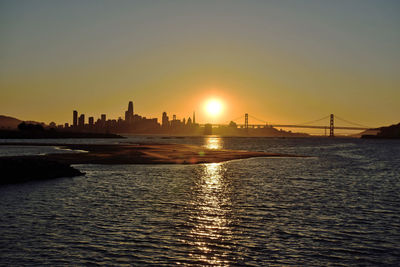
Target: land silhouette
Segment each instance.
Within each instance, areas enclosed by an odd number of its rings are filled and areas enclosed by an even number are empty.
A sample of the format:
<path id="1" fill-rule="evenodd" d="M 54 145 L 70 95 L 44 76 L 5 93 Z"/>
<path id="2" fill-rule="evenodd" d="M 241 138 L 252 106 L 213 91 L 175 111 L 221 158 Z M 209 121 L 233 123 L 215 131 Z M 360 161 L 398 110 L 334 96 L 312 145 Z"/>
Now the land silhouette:
<path id="1" fill-rule="evenodd" d="M 9 184 L 26 182 L 30 181 L 51 179 L 63 177 L 70 177 L 79 176 L 85 174 L 72 167 L 68 164 L 57 161 L 45 159 L 38 157 L 22 156 L 20 157 L 0 157 L 0 171 L 1 175 L 0 184 Z"/>
<path id="2" fill-rule="evenodd" d="M 389 126 L 381 127 L 377 129 L 377 133 L 375 134 L 364 134 L 360 137 L 364 138 L 383 139 L 400 139 L 400 123 Z"/>
<path id="3" fill-rule="evenodd" d="M 3 139 L 53 139 L 76 138 L 123 138 L 125 137 L 116 134 L 106 133 L 87 132 L 61 131 L 57 130 L 53 128 L 45 127 L 41 124 L 35 124 L 22 122 L 17 126 L 17 130 L 0 130 L 0 138 Z"/>

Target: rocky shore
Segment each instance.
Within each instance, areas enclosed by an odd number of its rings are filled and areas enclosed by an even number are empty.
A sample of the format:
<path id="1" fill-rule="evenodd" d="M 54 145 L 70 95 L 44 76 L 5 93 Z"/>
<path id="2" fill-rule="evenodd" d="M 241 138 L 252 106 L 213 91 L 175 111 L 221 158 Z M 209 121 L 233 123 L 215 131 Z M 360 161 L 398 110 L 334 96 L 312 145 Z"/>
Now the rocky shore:
<path id="1" fill-rule="evenodd" d="M 41 156 L 20 156 L 18 157 L 0 157 L 0 184 L 9 184 L 18 183 L 36 180 L 43 180 L 56 178 L 63 177 L 71 177 L 85 174 L 67 164 L 47 159 Z"/>

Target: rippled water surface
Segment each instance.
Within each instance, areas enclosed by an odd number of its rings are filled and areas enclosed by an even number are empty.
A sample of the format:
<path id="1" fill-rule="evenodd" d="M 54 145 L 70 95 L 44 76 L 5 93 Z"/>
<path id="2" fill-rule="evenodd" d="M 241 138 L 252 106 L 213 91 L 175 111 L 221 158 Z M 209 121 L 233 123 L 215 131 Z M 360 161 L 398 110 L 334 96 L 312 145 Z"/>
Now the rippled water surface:
<path id="1" fill-rule="evenodd" d="M 35 182 L 0 187 L 0 265 L 18 266 L 25 265 L 188 265 L 247 265 L 251 266 L 270 265 L 397 265 L 400 261 L 400 142 L 391 140 L 238 138 L 188 138 L 132 137 L 122 142 L 159 142 L 190 143 L 212 148 L 240 149 L 308 155 L 308 158 L 258 158 L 211 164 L 191 165 L 76 165 L 86 176 Z M 48 146 L 46 151 L 36 148 L 37 153 L 51 153 Z M 0 155 L 6 155 L 8 149 L 0 147 Z M 29 149 L 28 154 L 35 154 Z"/>

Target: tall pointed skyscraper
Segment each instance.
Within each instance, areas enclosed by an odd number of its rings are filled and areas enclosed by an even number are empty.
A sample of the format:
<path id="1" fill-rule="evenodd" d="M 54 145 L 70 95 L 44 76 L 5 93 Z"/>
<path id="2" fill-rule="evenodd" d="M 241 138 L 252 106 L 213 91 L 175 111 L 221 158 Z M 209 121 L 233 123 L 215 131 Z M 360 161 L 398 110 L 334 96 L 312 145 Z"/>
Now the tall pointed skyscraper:
<path id="1" fill-rule="evenodd" d="M 75 109 L 73 112 L 73 127 L 77 127 L 78 123 L 78 113 Z"/>
<path id="2" fill-rule="evenodd" d="M 129 124 L 133 123 L 134 111 L 133 107 L 133 103 L 134 102 L 130 101 L 129 100 L 128 109 L 125 113 L 125 121 Z"/>
<path id="3" fill-rule="evenodd" d="M 128 112 L 133 118 L 134 111 L 133 107 L 133 103 L 131 100 L 128 105 Z"/>

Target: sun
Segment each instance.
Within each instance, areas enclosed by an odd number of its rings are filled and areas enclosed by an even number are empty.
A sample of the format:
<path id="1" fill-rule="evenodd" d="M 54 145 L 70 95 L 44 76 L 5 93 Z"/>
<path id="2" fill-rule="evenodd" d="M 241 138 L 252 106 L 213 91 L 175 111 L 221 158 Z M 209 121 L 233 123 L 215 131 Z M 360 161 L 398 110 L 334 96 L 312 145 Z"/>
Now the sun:
<path id="1" fill-rule="evenodd" d="M 222 111 L 223 109 L 223 105 L 222 101 L 221 101 L 217 99 L 211 99 L 206 102 L 205 107 L 206 112 L 211 116 L 214 117 L 218 116 Z"/>

